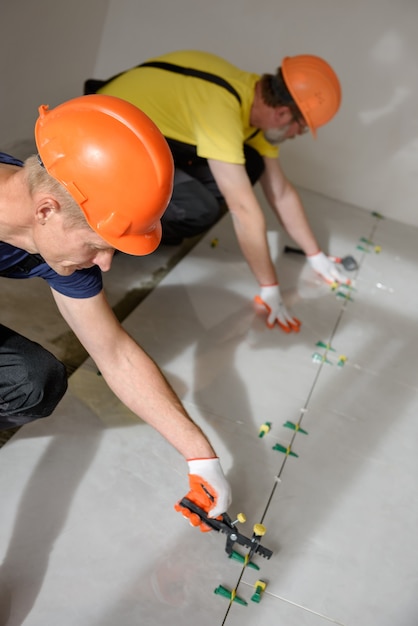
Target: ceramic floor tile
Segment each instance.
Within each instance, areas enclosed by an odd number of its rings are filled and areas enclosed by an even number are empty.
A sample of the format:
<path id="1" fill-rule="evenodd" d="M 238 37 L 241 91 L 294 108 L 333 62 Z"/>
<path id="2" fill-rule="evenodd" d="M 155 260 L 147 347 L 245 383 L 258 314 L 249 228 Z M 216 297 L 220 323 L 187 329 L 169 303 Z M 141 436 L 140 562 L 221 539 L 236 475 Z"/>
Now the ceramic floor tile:
<path id="1" fill-rule="evenodd" d="M 217 449 L 233 489 L 232 516 L 243 510 L 248 518 L 239 530 L 250 537 L 253 524 L 262 521 L 267 531 L 262 543 L 274 551 L 271 560 L 253 557 L 260 570 L 246 568 L 236 592 L 248 601 L 248 606 L 231 605 L 214 591 L 220 584 L 234 590 L 243 567 L 225 555 L 225 536 L 217 533 L 201 534 L 174 512 L 172 504 L 188 490 L 184 462 L 153 430 L 133 417 L 110 393 L 90 359 L 70 378 L 70 390 L 52 418 L 22 428 L 0 452 L 0 551 L 4 560 L 0 573 L 0 622 L 6 626 L 43 626 L 54 622 L 67 626 L 132 626 L 135 622 L 158 626 L 199 623 L 203 626 L 246 624 L 301 626 L 414 626 L 418 614 L 416 561 L 418 508 L 413 497 L 418 466 L 416 451 L 418 396 L 416 380 L 415 317 L 417 296 L 412 290 L 417 260 L 416 230 L 302 190 L 302 196 L 320 242 L 333 254 L 355 256 L 360 263 L 350 301 L 341 297 L 317 279 L 299 254 L 283 253 L 287 238 L 269 233 L 286 302 L 303 322 L 301 333 L 289 335 L 266 329 L 263 317 L 254 309 L 255 282 L 241 256 L 227 215 L 159 285 L 126 320 L 125 326 L 160 364 L 196 422 L 202 426 Z M 110 273 L 106 278 L 117 299 L 137 283 L 131 260 L 121 257 L 119 278 L 113 286 Z M 269 583 L 259 604 L 250 601 L 257 578 Z M 325 351 L 329 364 L 312 357 L 323 350 L 317 343 L 329 341 L 334 349 Z M 260 438 L 259 426 L 270 421 L 271 429 Z M 307 434 L 289 428 L 289 422 L 301 425 Z M 337 365 L 341 355 L 348 357 L 344 365 Z M 370 251 L 357 249 L 363 243 Z"/>
<path id="2" fill-rule="evenodd" d="M 310 610 L 270 594 L 268 584 L 259 604 L 251 602 L 251 598 L 254 591 L 255 584 L 258 580 L 254 580 L 252 584 L 246 586 L 244 595 L 248 602 L 248 607 L 237 607 L 228 615 L 226 623 L 230 626 L 239 626 L 243 624 L 253 625 L 258 624 L 265 626 L 276 626 L 283 623 L 287 626 L 344 626 L 344 624 L 335 619 L 322 616 Z"/>

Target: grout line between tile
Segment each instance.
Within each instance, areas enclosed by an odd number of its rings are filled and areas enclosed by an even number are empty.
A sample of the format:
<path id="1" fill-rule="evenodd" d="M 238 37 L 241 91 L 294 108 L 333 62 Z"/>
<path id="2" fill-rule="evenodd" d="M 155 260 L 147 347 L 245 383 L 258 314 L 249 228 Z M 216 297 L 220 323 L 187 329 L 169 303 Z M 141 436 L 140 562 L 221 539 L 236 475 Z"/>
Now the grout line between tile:
<path id="1" fill-rule="evenodd" d="M 305 611 L 306 612 L 312 614 L 321 618 L 329 622 L 338 626 L 346 626 L 346 624 L 335 619 L 313 610 L 306 607 L 298 603 L 294 602 L 276 594 L 274 594 L 268 591 L 264 591 L 263 594 L 270 597 L 278 600 L 282 602 L 293 606 Z M 246 586 L 250 587 L 252 586 L 248 583 L 244 581 L 241 583 Z"/>
<path id="2" fill-rule="evenodd" d="M 289 453 L 296 438 L 297 433 L 296 429 L 292 436 L 284 458 L 274 479 L 274 483 L 269 496 L 263 513 L 260 522 L 262 524 L 266 516 L 272 501 L 278 485 L 281 481 L 281 477 L 288 459 Z M 307 410 L 325 362 L 323 360 L 320 364 L 306 398 L 305 404 L 300 411 L 298 425 L 301 425 L 304 416 Z M 228 615 L 232 607 L 234 597 L 242 580 L 245 570 L 247 566 L 247 562 L 245 562 L 239 575 L 228 606 L 222 622 L 220 626 L 225 626 Z M 348 305 L 348 300 L 344 300 L 326 345 L 331 346 L 345 311 Z M 367 240 L 372 241 L 382 216 L 372 213 L 374 220 Z M 304 607 L 300 607 L 331 622 L 340 626 L 345 625 L 324 615 L 322 615 Z M 357 278 L 367 253 L 363 252 L 357 269 L 354 276 L 354 280 Z M 292 602 L 282 599 L 296 606 L 301 606 Z M 328 349 L 324 352 L 326 357 Z M 273 596 L 281 599 L 280 596 Z"/>

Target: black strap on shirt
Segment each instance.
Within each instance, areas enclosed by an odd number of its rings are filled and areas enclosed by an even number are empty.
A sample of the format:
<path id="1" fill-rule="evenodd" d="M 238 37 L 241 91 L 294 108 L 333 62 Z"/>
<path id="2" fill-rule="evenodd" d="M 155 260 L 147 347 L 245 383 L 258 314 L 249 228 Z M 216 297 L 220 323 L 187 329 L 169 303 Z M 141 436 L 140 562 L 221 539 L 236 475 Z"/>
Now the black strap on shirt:
<path id="1" fill-rule="evenodd" d="M 211 82 L 226 89 L 228 91 L 237 99 L 240 105 L 242 102 L 239 94 L 231 84 L 221 77 L 211 73 L 196 69 L 165 62 L 151 61 L 139 65 L 138 67 L 153 67 L 180 74 L 197 78 Z"/>
<path id="2" fill-rule="evenodd" d="M 152 67 L 184 75 L 202 79 L 215 84 L 224 88 L 232 94 L 238 101 L 240 105 L 242 103 L 240 95 L 233 86 L 224 79 L 217 75 L 193 68 L 185 67 L 170 63 L 157 61 L 150 61 L 138 65 L 136 68 L 145 67 Z M 95 79 L 89 79 L 84 82 L 84 95 L 88 95 L 97 92 L 97 90 L 105 86 L 125 72 L 121 72 L 104 81 Z"/>
<path id="3" fill-rule="evenodd" d="M 233 86 L 220 76 L 204 71 L 193 68 L 181 66 L 167 62 L 157 61 L 150 61 L 138 65 L 136 68 L 145 67 L 152 67 L 184 75 L 202 79 L 215 84 L 225 89 L 235 97 L 240 105 L 243 103 L 239 94 Z M 106 80 L 89 79 L 84 82 L 84 94 L 87 95 L 95 92 L 126 72 L 121 72 Z M 247 141 L 251 139 L 259 133 L 259 129 L 257 129 L 245 140 Z"/>

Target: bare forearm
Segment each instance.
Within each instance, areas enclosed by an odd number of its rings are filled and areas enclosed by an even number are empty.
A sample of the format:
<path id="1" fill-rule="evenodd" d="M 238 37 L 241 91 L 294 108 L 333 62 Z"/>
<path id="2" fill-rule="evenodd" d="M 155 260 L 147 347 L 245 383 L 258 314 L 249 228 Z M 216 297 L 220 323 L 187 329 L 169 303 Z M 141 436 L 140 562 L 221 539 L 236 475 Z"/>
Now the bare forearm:
<path id="1" fill-rule="evenodd" d="M 207 458 L 215 456 L 214 450 L 204 434 L 188 415 L 177 396 L 166 380 L 156 364 L 126 332 L 117 320 L 107 301 L 103 291 L 91 298 L 81 299 L 69 298 L 53 291 L 53 295 L 62 314 L 93 359 L 109 386 L 123 403 L 140 418 L 152 426 L 187 459 L 192 458 Z"/>
<path id="2" fill-rule="evenodd" d="M 280 219 L 285 229 L 289 235 L 308 256 L 319 252 L 319 246 L 312 230 L 310 226 L 300 198 L 293 186 L 289 184 L 276 209 Z"/>
<path id="3" fill-rule="evenodd" d="M 277 283 L 277 277 L 274 265 L 271 258 L 267 237 L 266 227 L 264 217 L 261 211 L 258 207 L 251 211 L 235 210 L 233 206 L 231 210 L 234 228 L 241 251 L 257 281 L 261 285 L 267 285 Z"/>
<path id="4" fill-rule="evenodd" d="M 215 456 L 215 452 L 207 438 L 202 431 L 192 420 L 182 405 L 178 397 L 152 359 L 130 339 L 123 342 L 125 346 L 119 346 L 117 359 L 110 365 L 107 360 L 100 369 L 108 384 L 121 401 L 138 416 L 154 428 L 187 459 L 194 458 L 207 458 Z"/>
<path id="5" fill-rule="evenodd" d="M 272 208 L 288 234 L 302 249 L 306 255 L 311 255 L 317 253 L 319 249 L 318 244 L 308 221 L 299 195 L 294 187 L 286 177 L 281 169 L 279 161 L 276 159 L 265 158 L 265 170 L 260 180 L 264 192 Z"/>
<path id="6" fill-rule="evenodd" d="M 244 166 L 216 161 L 208 160 L 212 172 L 230 211 L 237 239 L 244 257 L 259 284 L 272 284 L 277 282 L 276 272 L 271 258 L 267 238 L 266 225 L 263 212 L 252 187 Z"/>

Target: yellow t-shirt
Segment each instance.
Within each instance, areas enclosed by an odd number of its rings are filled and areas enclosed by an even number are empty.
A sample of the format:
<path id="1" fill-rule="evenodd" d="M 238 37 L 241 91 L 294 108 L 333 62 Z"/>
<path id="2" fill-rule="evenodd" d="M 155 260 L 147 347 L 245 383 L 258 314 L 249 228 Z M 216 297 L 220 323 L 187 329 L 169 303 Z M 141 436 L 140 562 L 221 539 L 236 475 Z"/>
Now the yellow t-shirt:
<path id="1" fill-rule="evenodd" d="M 267 142 L 264 138 L 263 133 L 250 125 L 249 120 L 255 86 L 260 77 L 256 74 L 243 71 L 218 56 L 209 53 L 196 51 L 178 51 L 154 58 L 148 61 L 161 61 L 204 71 L 219 76 L 230 84 L 240 96 L 241 104 L 233 93 L 221 86 L 198 77 L 187 76 L 163 69 L 151 67 L 135 67 L 121 74 L 101 89 L 99 93 L 114 95 L 133 103 L 150 117 L 159 128 L 165 137 L 196 146 L 198 156 L 232 163 L 245 164 L 243 148 L 244 142 L 253 147 L 262 155 L 275 158 L 278 154 L 278 148 Z"/>

